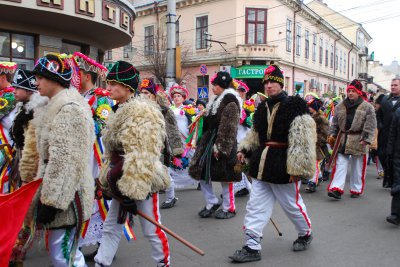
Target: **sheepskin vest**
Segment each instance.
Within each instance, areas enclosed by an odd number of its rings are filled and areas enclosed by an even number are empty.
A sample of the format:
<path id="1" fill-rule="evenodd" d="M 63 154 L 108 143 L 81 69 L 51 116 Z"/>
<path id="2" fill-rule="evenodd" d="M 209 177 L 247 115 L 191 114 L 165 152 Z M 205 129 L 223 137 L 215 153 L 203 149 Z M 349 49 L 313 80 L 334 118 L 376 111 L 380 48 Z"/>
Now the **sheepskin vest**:
<path id="1" fill-rule="evenodd" d="M 348 111 L 343 101 L 336 108 L 330 129 L 330 135 L 337 136 L 340 130 L 342 135 L 341 139 L 340 150 L 339 152 L 348 155 L 365 155 L 368 151 L 368 146 L 364 146 L 359 143 L 363 140 L 369 144 L 373 142 L 376 125 L 377 124 L 376 119 L 375 111 L 372 105 L 365 101 L 362 101 L 355 110 L 354 117 L 350 126 L 346 126 Z"/>
<path id="2" fill-rule="evenodd" d="M 203 135 L 197 147 L 194 155 L 190 163 L 189 173 L 194 179 L 198 180 L 202 179 L 209 180 L 207 173 L 210 174 L 211 181 L 222 182 L 236 182 L 241 180 L 241 173 L 234 172 L 234 168 L 236 161 L 237 143 L 236 139 L 240 116 L 240 106 L 237 95 L 233 93 L 233 89 L 225 89 L 224 94 L 214 101 L 204 119 Z M 214 151 L 218 151 L 219 155 L 217 159 L 213 155 L 207 158 L 205 162 L 201 159 L 211 152 L 206 147 L 211 146 Z"/>
<path id="3" fill-rule="evenodd" d="M 120 104 L 116 110 L 111 113 L 103 130 L 102 134 L 106 153 L 105 152 L 106 165 L 111 159 L 112 155 L 116 153 L 123 156 L 122 176 L 118 180 L 117 185 L 120 192 L 123 196 L 136 200 L 145 200 L 150 193 L 165 189 L 169 186 L 170 181 L 167 169 L 160 161 L 161 152 L 164 147 L 164 143 L 166 136 L 165 121 L 158 105 L 152 101 L 139 96 L 139 97 L 129 99 L 126 103 Z M 106 178 L 107 170 L 102 171 L 101 180 L 104 186 L 108 184 Z"/>
<path id="4" fill-rule="evenodd" d="M 290 176 L 294 176 L 306 178 L 311 177 L 315 173 L 316 152 L 316 128 L 314 120 L 308 114 L 308 110 L 305 101 L 299 97 L 291 96 L 287 96 L 283 93 L 277 98 L 273 99 L 269 99 L 259 104 L 254 115 L 254 125 L 252 131 L 248 133 L 246 137 L 239 145 L 239 151 L 243 152 L 249 160 L 249 175 L 260 180 L 276 184 L 284 184 L 289 183 Z M 266 146 L 266 142 L 276 142 L 283 145 L 277 147 L 271 146 Z"/>
<path id="5" fill-rule="evenodd" d="M 38 193 L 41 203 L 60 209 L 62 212 L 57 213 L 55 220 L 45 227 L 52 228 L 60 228 L 76 225 L 76 219 L 73 207 L 73 200 L 77 191 L 81 196 L 84 220 L 89 219 L 92 212 L 94 196 L 94 185 L 89 166 L 89 162 L 94 140 L 94 126 L 91 112 L 89 107 L 83 97 L 74 89 L 64 89 L 52 98 L 46 106 L 34 112 L 34 118 L 32 122 L 35 130 L 37 145 L 37 150 L 39 154 L 39 166 L 37 174 L 37 178 L 44 178 Z"/>

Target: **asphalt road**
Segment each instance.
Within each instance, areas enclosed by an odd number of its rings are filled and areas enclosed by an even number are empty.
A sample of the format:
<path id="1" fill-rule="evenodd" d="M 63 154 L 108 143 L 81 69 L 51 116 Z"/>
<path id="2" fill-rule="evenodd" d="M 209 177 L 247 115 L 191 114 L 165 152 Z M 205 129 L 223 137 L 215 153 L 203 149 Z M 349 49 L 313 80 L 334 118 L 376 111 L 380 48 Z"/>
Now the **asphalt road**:
<path id="1" fill-rule="evenodd" d="M 327 182 L 322 183 L 317 192 L 313 194 L 301 193 L 306 203 L 308 213 L 311 218 L 314 235 L 314 239 L 309 249 L 304 252 L 292 252 L 291 247 L 293 242 L 297 237 L 294 227 L 277 203 L 272 217 L 284 235 L 280 238 L 272 225 L 268 224 L 264 231 L 262 261 L 239 265 L 256 267 L 291 266 L 324 267 L 343 266 L 349 267 L 356 266 L 400 266 L 400 228 L 387 223 L 385 219 L 390 213 L 390 199 L 389 191 L 381 188 L 381 180 L 377 180 L 374 165 L 368 167 L 365 191 L 364 195 L 357 199 L 350 198 L 349 190 L 347 184 L 341 201 L 336 201 L 328 197 L 326 192 Z M 172 238 L 169 238 L 171 253 L 171 266 L 180 267 L 196 267 L 203 266 L 212 267 L 239 266 L 231 263 L 228 257 L 237 249 L 241 248 L 243 240 L 242 227 L 247 197 L 237 199 L 236 203 L 237 211 L 237 216 L 229 220 L 205 219 L 198 218 L 197 212 L 205 205 L 200 191 L 192 190 L 177 191 L 179 201 L 173 209 L 161 211 L 163 223 L 176 232 L 205 251 L 206 255 L 202 257 L 196 254 Z M 150 256 L 150 245 L 142 235 L 139 222 L 134 229 L 138 239 L 129 243 L 123 238 L 116 256 L 113 266 L 124 267 L 131 267 L 135 266 L 148 267 L 155 266 Z M 28 254 L 25 266 L 49 267 L 51 265 L 42 244 L 36 244 Z M 216 192 L 221 190 L 219 184 L 215 184 Z M 91 251 L 87 247 L 84 251 Z M 95 265 L 88 263 L 89 267 Z"/>

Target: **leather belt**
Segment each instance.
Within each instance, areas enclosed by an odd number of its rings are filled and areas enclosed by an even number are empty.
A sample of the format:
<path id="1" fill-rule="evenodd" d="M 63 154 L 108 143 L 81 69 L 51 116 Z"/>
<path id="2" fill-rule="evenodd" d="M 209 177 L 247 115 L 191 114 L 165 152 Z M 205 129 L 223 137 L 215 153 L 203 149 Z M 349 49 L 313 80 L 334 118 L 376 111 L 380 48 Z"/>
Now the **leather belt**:
<path id="1" fill-rule="evenodd" d="M 346 131 L 342 133 L 349 135 L 355 135 L 360 134 L 363 132 L 361 131 Z"/>
<path id="2" fill-rule="evenodd" d="M 279 142 L 273 141 L 269 141 L 265 143 L 265 146 L 273 148 L 288 148 L 288 143 Z"/>

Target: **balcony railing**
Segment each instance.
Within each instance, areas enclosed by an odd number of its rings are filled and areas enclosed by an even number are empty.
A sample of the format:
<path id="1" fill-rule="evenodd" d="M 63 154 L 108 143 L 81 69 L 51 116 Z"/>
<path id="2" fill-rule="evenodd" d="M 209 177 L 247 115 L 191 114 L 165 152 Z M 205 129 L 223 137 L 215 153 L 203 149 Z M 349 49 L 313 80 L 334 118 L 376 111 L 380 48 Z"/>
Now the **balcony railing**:
<path id="1" fill-rule="evenodd" d="M 272 58 L 276 58 L 277 56 L 277 46 L 275 46 L 264 44 L 248 44 L 244 45 L 238 45 L 237 48 L 237 57 L 249 59 L 250 58 L 265 58 L 267 57 Z"/>

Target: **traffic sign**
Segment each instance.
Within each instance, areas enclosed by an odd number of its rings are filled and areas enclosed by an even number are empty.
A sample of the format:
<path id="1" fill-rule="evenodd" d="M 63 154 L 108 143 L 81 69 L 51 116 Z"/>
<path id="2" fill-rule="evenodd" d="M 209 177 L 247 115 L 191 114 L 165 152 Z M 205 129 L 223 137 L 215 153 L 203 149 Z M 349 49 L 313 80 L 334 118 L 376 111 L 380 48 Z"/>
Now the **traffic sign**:
<path id="1" fill-rule="evenodd" d="M 197 88 L 198 94 L 198 98 L 201 99 L 205 99 L 209 98 L 208 95 L 208 87 L 199 87 Z"/>
<path id="2" fill-rule="evenodd" d="M 201 64 L 200 67 L 200 72 L 202 75 L 206 75 L 208 70 L 206 65 L 205 64 Z"/>

